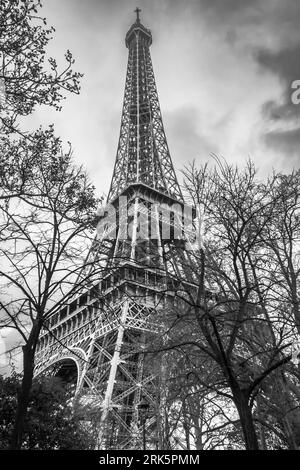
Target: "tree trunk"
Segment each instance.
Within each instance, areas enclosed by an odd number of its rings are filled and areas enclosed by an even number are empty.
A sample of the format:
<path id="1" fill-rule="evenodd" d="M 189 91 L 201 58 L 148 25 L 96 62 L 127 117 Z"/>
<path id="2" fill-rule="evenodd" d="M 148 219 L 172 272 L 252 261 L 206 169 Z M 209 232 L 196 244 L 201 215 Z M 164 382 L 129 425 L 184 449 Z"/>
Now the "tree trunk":
<path id="1" fill-rule="evenodd" d="M 202 430 L 200 425 L 199 424 L 195 426 L 195 444 L 196 450 L 203 450 L 202 434 Z"/>
<path id="2" fill-rule="evenodd" d="M 197 413 L 191 413 L 193 423 L 195 432 L 195 444 L 196 450 L 203 450 L 203 438 L 202 440 L 203 432 L 202 434 L 203 428 L 203 416 L 204 410 L 203 405 L 199 404 L 198 405 L 195 411 Z"/>
<path id="3" fill-rule="evenodd" d="M 240 390 L 236 390 L 233 394 L 235 403 L 239 416 L 244 438 L 246 450 L 259 450 L 258 440 L 254 425 L 251 409 L 248 402 L 248 397 L 244 392 Z"/>
<path id="4" fill-rule="evenodd" d="M 24 424 L 27 412 L 33 380 L 34 370 L 34 363 L 35 351 L 40 329 L 37 324 L 34 324 L 27 342 L 23 347 L 23 376 L 17 399 L 17 406 L 14 424 L 10 444 L 10 450 L 17 450 L 21 449 L 23 440 Z"/>
<path id="5" fill-rule="evenodd" d="M 187 414 L 185 399 L 184 398 L 182 402 L 183 418 L 183 426 L 185 435 L 186 445 L 186 449 L 189 450 L 190 450 L 190 421 Z"/>

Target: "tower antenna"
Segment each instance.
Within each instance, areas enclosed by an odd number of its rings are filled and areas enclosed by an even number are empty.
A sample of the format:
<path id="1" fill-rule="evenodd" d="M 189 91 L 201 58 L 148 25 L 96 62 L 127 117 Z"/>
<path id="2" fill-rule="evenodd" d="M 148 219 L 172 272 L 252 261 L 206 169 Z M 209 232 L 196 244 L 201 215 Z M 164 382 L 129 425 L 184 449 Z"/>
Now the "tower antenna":
<path id="1" fill-rule="evenodd" d="M 138 23 L 140 22 L 140 18 L 139 15 L 141 11 L 141 9 L 137 7 L 134 11 L 136 13 L 137 17 L 136 22 Z"/>

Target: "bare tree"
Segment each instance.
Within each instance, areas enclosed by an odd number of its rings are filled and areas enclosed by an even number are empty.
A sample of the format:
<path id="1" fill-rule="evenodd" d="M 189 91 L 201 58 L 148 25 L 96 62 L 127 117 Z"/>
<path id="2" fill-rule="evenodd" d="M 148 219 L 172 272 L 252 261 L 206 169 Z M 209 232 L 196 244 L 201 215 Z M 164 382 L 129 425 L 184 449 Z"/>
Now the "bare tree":
<path id="1" fill-rule="evenodd" d="M 299 256 L 300 238 L 300 223 L 299 212 L 300 206 L 299 195 L 300 171 L 294 172 L 288 175 L 274 174 L 275 182 L 270 189 L 269 197 L 277 201 L 273 216 L 265 227 L 261 235 L 265 248 L 264 263 L 269 268 L 266 274 L 270 287 L 269 292 L 269 297 L 277 313 L 277 324 L 286 330 L 296 330 L 295 351 L 299 348 L 300 321 L 299 300 L 300 260 Z M 299 368 L 291 364 L 287 369 L 273 374 L 273 383 L 267 382 L 264 398 L 264 407 L 267 401 L 271 401 L 270 412 L 271 423 L 276 422 L 283 440 L 289 449 L 297 449 L 300 445 L 300 409 Z"/>
<path id="2" fill-rule="evenodd" d="M 13 326 L 17 329 L 24 345 L 24 376 L 18 407 L 12 446 L 20 448 L 22 423 L 26 409 L 27 395 L 30 388 L 35 347 L 45 312 L 50 310 L 50 298 L 54 309 L 56 301 L 53 272 L 58 268 L 58 275 L 64 275 L 59 262 L 76 256 L 70 245 L 83 229 L 84 204 L 91 209 L 94 203 L 91 186 L 82 170 L 73 168 L 70 159 L 70 151 L 63 155 L 61 140 L 55 136 L 53 127 L 28 131 L 25 118 L 41 106 L 51 107 L 59 111 L 63 100 L 68 93 L 80 93 L 79 81 L 82 75 L 73 70 L 74 60 L 69 50 L 65 55 L 65 65 L 60 68 L 54 58 L 46 56 L 46 50 L 55 28 L 47 26 L 46 19 L 41 16 L 41 0 L 2 0 L 0 7 L 0 69 L 1 91 L 0 128 L 0 186 L 1 220 L 0 224 L 1 254 L 1 324 Z M 61 238 L 61 249 L 57 244 L 63 228 L 69 230 L 70 240 L 68 253 L 68 240 Z M 78 177 L 77 182 L 66 179 L 64 187 L 61 179 L 64 172 L 66 177 Z M 76 197 L 81 201 L 82 207 L 71 209 Z M 65 225 L 69 216 L 70 229 Z M 73 188 L 73 192 L 67 194 L 65 190 Z M 79 219 L 73 219 L 78 212 Z"/>
<path id="3" fill-rule="evenodd" d="M 237 449 L 242 447 L 243 441 L 237 415 L 231 402 L 227 397 L 222 396 L 217 392 L 225 388 L 219 373 L 214 363 L 197 349 L 187 348 L 186 353 L 184 346 L 177 349 L 167 353 L 169 374 L 168 383 L 168 427 L 171 431 L 169 439 L 178 448 L 187 449 L 208 450 L 233 448 Z M 233 434 L 235 442 L 231 443 Z"/>
<path id="4" fill-rule="evenodd" d="M 56 138 L 52 135 L 57 151 L 53 153 L 53 147 L 44 149 L 35 160 L 35 171 L 31 173 L 27 181 L 29 195 L 23 195 L 0 208 L 0 280 L 2 289 L 1 306 L 1 326 L 11 327 L 16 329 L 23 343 L 23 379 L 19 397 L 15 425 L 11 444 L 12 448 L 20 448 L 22 441 L 22 427 L 27 407 L 34 369 L 34 360 L 37 343 L 41 330 L 46 327 L 47 319 L 84 288 L 91 285 L 101 269 L 100 265 L 94 265 L 94 269 L 88 269 L 84 277 L 78 277 L 83 267 L 89 268 L 86 256 L 93 238 L 96 217 L 95 212 L 98 202 L 94 195 L 94 189 L 82 168 L 77 168 L 72 164 L 70 152 L 64 154 Z"/>
<path id="5" fill-rule="evenodd" d="M 286 305 L 280 304 L 281 293 L 277 293 L 270 275 L 275 267 L 272 258 L 267 258 L 267 247 L 264 236 L 266 228 L 276 220 L 279 194 L 272 194 L 278 177 L 272 177 L 264 184 L 257 179 L 255 169 L 250 161 L 243 172 L 218 160 L 218 166 L 210 172 L 206 166 L 198 171 L 194 165 L 185 171 L 185 185 L 192 204 L 196 207 L 202 206 L 202 214 L 205 224 L 202 235 L 205 242 L 194 252 L 193 263 L 187 261 L 187 268 L 194 271 L 193 286 L 180 278 L 181 288 L 176 291 L 178 306 L 173 311 L 176 316 L 168 325 L 168 343 L 164 349 L 179 348 L 186 355 L 203 355 L 215 365 L 215 374 L 211 382 L 207 381 L 207 386 L 216 393 L 232 401 L 238 413 L 246 449 L 258 449 L 259 445 L 255 419 L 257 400 L 263 384 L 273 371 L 283 367 L 290 362 L 293 343 L 296 337 L 296 330 L 286 319 Z M 203 383 L 203 374 L 197 361 L 193 372 L 199 377 L 199 384 Z"/>

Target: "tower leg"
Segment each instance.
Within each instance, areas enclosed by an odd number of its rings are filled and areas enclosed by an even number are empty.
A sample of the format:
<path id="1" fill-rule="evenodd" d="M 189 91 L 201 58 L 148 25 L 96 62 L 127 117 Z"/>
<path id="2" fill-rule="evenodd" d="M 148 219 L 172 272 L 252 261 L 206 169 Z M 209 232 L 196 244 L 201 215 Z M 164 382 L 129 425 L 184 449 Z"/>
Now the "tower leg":
<path id="1" fill-rule="evenodd" d="M 111 364 L 107 387 L 102 407 L 102 412 L 100 420 L 100 427 L 98 436 L 97 449 L 99 450 L 104 449 L 105 443 L 105 427 L 109 411 L 112 405 L 111 401 L 114 388 L 117 370 L 120 360 L 120 356 L 124 333 L 126 320 L 128 314 L 129 302 L 126 300 L 123 306 L 121 315 L 120 320 L 120 325 L 118 331 L 116 344 L 113 356 L 111 360 Z"/>

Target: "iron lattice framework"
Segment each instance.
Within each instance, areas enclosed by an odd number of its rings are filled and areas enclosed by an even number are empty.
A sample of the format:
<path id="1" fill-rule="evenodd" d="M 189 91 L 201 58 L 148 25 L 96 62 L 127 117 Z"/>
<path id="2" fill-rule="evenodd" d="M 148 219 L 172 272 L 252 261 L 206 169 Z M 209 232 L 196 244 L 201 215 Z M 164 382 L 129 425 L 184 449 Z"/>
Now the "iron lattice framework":
<path id="1" fill-rule="evenodd" d="M 90 252 L 93 266 L 103 266 L 101 279 L 51 318 L 40 339 L 37 352 L 36 375 L 52 368 L 53 374 L 62 369 L 66 371 L 71 363 L 77 363 L 77 392 L 96 409 L 99 423 L 98 449 L 133 449 L 142 447 L 143 433 L 147 434 L 148 445 L 153 448 L 164 448 L 163 428 L 166 384 L 166 370 L 163 354 L 145 353 L 155 341 L 162 326 L 161 314 L 176 303 L 175 291 L 178 287 L 180 279 L 193 281 L 193 273 L 188 271 L 190 263 L 191 250 L 186 250 L 190 229 L 193 235 L 193 209 L 184 220 L 184 208 L 182 196 L 171 160 L 163 126 L 149 49 L 152 39 L 150 31 L 141 24 L 137 10 L 137 19 L 126 34 L 126 45 L 129 50 L 129 56 L 119 142 L 114 171 L 108 198 L 110 209 L 104 210 L 99 222 L 100 229 Z M 140 411 L 140 404 L 144 399 L 149 409 L 148 418 L 143 420 Z"/>
<path id="2" fill-rule="evenodd" d="M 109 193 L 108 200 L 112 200 L 122 192 L 131 183 L 141 182 L 147 185 L 181 201 L 183 200 L 171 159 L 163 125 L 149 48 L 152 42 L 151 32 L 143 26 L 138 18 L 126 35 L 126 45 L 129 50 L 128 63 L 120 135 L 113 177 Z"/>

